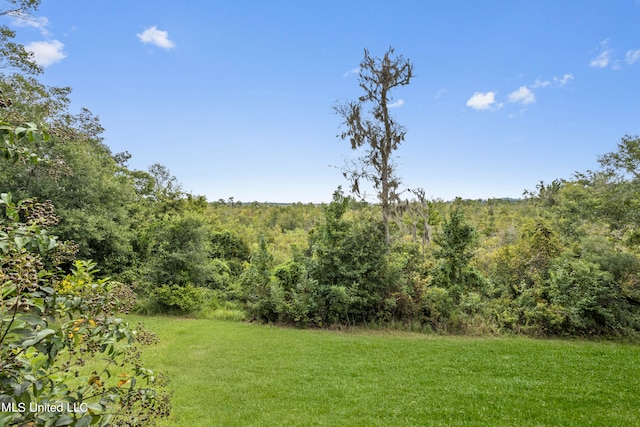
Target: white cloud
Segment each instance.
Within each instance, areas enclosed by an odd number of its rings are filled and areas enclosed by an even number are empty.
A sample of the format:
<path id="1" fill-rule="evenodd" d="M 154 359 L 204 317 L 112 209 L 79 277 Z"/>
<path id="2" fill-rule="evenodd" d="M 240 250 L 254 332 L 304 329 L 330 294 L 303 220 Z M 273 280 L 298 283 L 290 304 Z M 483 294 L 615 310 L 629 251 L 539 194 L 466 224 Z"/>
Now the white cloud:
<path id="1" fill-rule="evenodd" d="M 611 51 L 607 50 L 604 50 L 595 58 L 590 62 L 590 67 L 595 68 L 606 68 L 609 64 L 611 60 Z"/>
<path id="2" fill-rule="evenodd" d="M 142 43 L 147 44 L 151 44 L 161 48 L 169 50 L 175 48 L 175 43 L 169 39 L 167 31 L 160 30 L 159 31 L 155 25 L 138 34 L 136 34 Z"/>
<path id="3" fill-rule="evenodd" d="M 398 99 L 397 101 L 390 104 L 388 104 L 388 108 L 395 108 L 400 107 L 405 103 L 403 99 Z"/>
<path id="4" fill-rule="evenodd" d="M 546 87 L 552 84 L 551 83 L 551 82 L 547 80 L 543 81 L 536 79 L 535 83 L 530 87 L 535 88 Z"/>
<path id="5" fill-rule="evenodd" d="M 526 109 L 522 109 L 517 112 L 519 113 L 510 113 L 507 117 L 507 118 L 512 119 L 518 116 L 521 118 L 523 118 L 527 110 Z"/>
<path id="6" fill-rule="evenodd" d="M 527 110 L 526 107 L 536 102 L 536 97 L 533 89 L 552 87 L 553 88 L 559 88 L 564 86 L 574 79 L 573 74 L 567 73 L 559 77 L 555 76 L 551 79 L 545 80 L 537 78 L 533 84 L 520 86 L 518 89 L 510 93 L 507 97 L 507 101 L 511 103 L 523 106 L 518 113 L 510 113 L 507 117 L 512 118 L 519 114 L 522 118 Z M 495 110 L 500 109 L 505 105 L 496 100 L 496 92 L 491 91 L 486 93 L 480 92 L 475 92 L 473 96 L 467 100 L 466 105 L 476 110 Z"/>
<path id="7" fill-rule="evenodd" d="M 570 81 L 574 79 L 574 78 L 572 74 L 564 74 L 562 78 L 555 77 L 554 76 L 553 81 L 561 86 L 567 85 L 566 84 Z"/>
<path id="8" fill-rule="evenodd" d="M 467 106 L 476 110 L 490 110 L 496 108 L 501 108 L 502 104 L 496 102 L 495 97 L 496 93 L 491 91 L 486 93 L 476 92 L 474 94 L 466 103 Z"/>
<path id="9" fill-rule="evenodd" d="M 44 67 L 47 67 L 64 59 L 67 55 L 63 52 L 64 44 L 57 40 L 50 41 L 33 42 L 24 46 L 26 50 L 33 53 L 33 57 L 36 63 Z"/>
<path id="10" fill-rule="evenodd" d="M 566 73 L 561 77 L 554 76 L 551 80 L 544 80 L 536 79 L 535 83 L 528 87 L 532 89 L 543 88 L 551 86 L 552 84 L 557 87 L 561 87 L 565 85 L 574 79 L 573 74 Z"/>
<path id="11" fill-rule="evenodd" d="M 360 68 L 354 68 L 344 73 L 343 76 L 345 78 L 353 74 L 359 74 L 360 70 Z"/>
<path id="12" fill-rule="evenodd" d="M 608 39 L 604 39 L 599 45 L 598 49 L 600 53 L 590 62 L 590 66 L 594 68 L 606 68 L 611 60 L 611 52 L 608 48 Z"/>
<path id="13" fill-rule="evenodd" d="M 526 86 L 522 86 L 517 90 L 508 95 L 509 102 L 518 103 L 525 105 L 531 104 L 535 102 L 535 96 Z"/>
<path id="14" fill-rule="evenodd" d="M 605 38 L 600 44 L 599 48 L 600 53 L 590 62 L 590 67 L 595 68 L 605 68 L 609 67 L 613 69 L 620 69 L 619 61 L 614 61 L 612 56 L 613 52 L 608 46 L 609 40 Z"/>
<path id="15" fill-rule="evenodd" d="M 50 34 L 46 28 L 49 23 L 48 18 L 44 17 L 33 17 L 25 15 L 18 13 L 12 13 L 11 15 L 13 19 L 11 23 L 13 26 L 22 27 L 29 27 L 37 29 L 41 32 L 41 34 L 46 36 Z"/>
<path id="16" fill-rule="evenodd" d="M 448 89 L 444 88 L 440 88 L 436 93 L 434 97 L 435 99 L 439 99 L 443 96 L 448 92 Z"/>
<path id="17" fill-rule="evenodd" d="M 639 60 L 640 60 L 640 49 L 636 50 L 629 50 L 626 54 L 626 62 L 630 64 L 633 64 Z"/>

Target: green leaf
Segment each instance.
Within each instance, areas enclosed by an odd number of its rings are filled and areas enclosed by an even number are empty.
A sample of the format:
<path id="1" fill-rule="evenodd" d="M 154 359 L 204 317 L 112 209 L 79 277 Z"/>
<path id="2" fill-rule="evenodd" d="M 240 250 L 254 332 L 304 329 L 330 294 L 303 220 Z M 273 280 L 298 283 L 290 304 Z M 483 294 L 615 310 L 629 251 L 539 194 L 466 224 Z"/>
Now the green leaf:
<path id="1" fill-rule="evenodd" d="M 56 427 L 60 426 L 64 426 L 73 424 L 74 420 L 71 416 L 67 415 L 63 415 L 55 422 L 54 426 Z"/>
<path id="2" fill-rule="evenodd" d="M 39 342 L 48 336 L 51 335 L 55 334 L 55 330 L 51 329 L 45 329 L 38 332 L 35 337 L 24 341 L 22 344 L 23 347 L 28 347 L 33 345 Z"/>
<path id="3" fill-rule="evenodd" d="M 104 411 L 104 407 L 101 404 L 97 403 L 86 403 L 85 401 L 84 406 L 85 404 L 87 408 L 95 412 L 100 412 Z"/>
<path id="4" fill-rule="evenodd" d="M 14 416 L 12 413 L 1 413 L 0 416 L 0 426 L 7 426 Z"/>
<path id="5" fill-rule="evenodd" d="M 42 312 L 44 312 L 44 299 L 42 298 L 32 298 L 31 303 L 31 305 L 37 308 Z"/>
<path id="6" fill-rule="evenodd" d="M 31 396 L 31 395 L 28 391 L 30 384 L 26 383 L 22 386 L 26 387 L 21 397 L 21 402 L 25 404 L 26 407 L 30 407 L 32 401 Z"/>
<path id="7" fill-rule="evenodd" d="M 11 204 L 7 204 L 6 206 L 5 215 L 11 220 L 15 222 L 19 221 L 19 215 L 18 211 L 15 207 L 15 206 Z"/>
<path id="8" fill-rule="evenodd" d="M 110 423 L 112 416 L 112 414 L 107 414 L 101 418 L 100 422 L 99 427 L 106 427 L 110 425 L 109 423 Z"/>
<path id="9" fill-rule="evenodd" d="M 19 317 L 19 320 L 23 321 L 33 326 L 38 326 L 43 327 L 43 328 L 47 326 L 46 322 L 39 316 L 38 316 L 31 314 L 24 314 Z"/>
<path id="10" fill-rule="evenodd" d="M 8 206 L 12 206 L 12 197 L 11 193 L 1 193 L 0 196 L 0 204 L 4 204 Z"/>
<path id="11" fill-rule="evenodd" d="M 61 339 L 57 336 L 54 336 L 50 338 L 50 342 L 53 344 L 50 349 L 49 352 L 49 356 L 50 360 L 54 360 L 55 362 L 56 355 L 57 357 L 59 350 L 63 348 L 63 344 Z"/>
<path id="12" fill-rule="evenodd" d="M 83 416 L 81 419 L 76 422 L 75 427 L 86 427 L 90 426 L 93 420 L 92 416 L 87 414 L 88 415 Z"/>
<path id="13" fill-rule="evenodd" d="M 3 301 L 10 295 L 14 293 L 17 289 L 16 285 L 10 282 L 6 282 L 4 283 L 3 283 L 1 288 L 0 295 L 1 296 Z"/>
<path id="14" fill-rule="evenodd" d="M 30 384 L 29 383 L 25 383 L 23 384 L 13 384 L 12 386 L 14 394 L 15 397 L 19 397 L 28 390 Z"/>
<path id="15" fill-rule="evenodd" d="M 14 327 L 12 326 L 9 330 L 9 334 L 15 336 L 17 336 L 28 337 L 32 335 L 33 331 L 31 328 L 27 328 L 19 327 L 18 326 Z"/>
<path id="16" fill-rule="evenodd" d="M 19 236 L 15 236 L 17 237 L 14 237 L 14 242 L 18 250 L 19 250 L 23 249 L 26 243 L 26 242 L 25 238 Z"/>

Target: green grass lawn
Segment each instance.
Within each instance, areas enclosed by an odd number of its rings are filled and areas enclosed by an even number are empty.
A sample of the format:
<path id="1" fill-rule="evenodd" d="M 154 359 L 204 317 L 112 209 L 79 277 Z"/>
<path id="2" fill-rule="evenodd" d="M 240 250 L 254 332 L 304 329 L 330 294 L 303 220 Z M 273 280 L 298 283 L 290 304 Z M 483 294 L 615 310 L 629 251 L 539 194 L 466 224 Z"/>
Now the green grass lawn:
<path id="1" fill-rule="evenodd" d="M 458 426 L 574 426 L 582 425 L 621 426 L 640 426 L 640 346 L 619 343 L 528 339 L 524 338 L 475 338 L 375 332 L 343 332 L 290 329 L 222 321 L 130 316 L 132 322 L 141 321 L 160 337 L 161 343 L 144 349 L 144 357 L 149 367 L 169 373 L 173 407 L 171 418 L 159 424 L 165 426 L 424 426 L 435 425 Z"/>

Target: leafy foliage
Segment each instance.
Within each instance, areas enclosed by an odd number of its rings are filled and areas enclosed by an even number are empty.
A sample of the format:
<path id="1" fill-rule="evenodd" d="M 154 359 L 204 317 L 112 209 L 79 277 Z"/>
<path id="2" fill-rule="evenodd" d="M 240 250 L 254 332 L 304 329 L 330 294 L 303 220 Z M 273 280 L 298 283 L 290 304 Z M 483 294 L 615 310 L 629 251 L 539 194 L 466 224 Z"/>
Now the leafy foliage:
<path id="1" fill-rule="evenodd" d="M 194 312 L 202 308 L 206 293 L 206 289 L 195 287 L 191 285 L 182 286 L 176 285 L 163 285 L 154 288 L 155 299 L 161 306 L 161 312 L 168 313 L 174 313 L 181 314 Z"/>
<path id="2" fill-rule="evenodd" d="M 383 228 L 377 221 L 365 220 L 350 222 L 343 218 L 350 201 L 339 188 L 334 194 L 333 202 L 325 207 L 325 221 L 311 234 L 305 268 L 300 261 L 279 267 L 275 273 L 280 299 L 289 302 L 297 314 L 292 318 L 285 315 L 286 320 L 305 323 L 316 322 L 323 324 L 347 323 L 377 320 L 391 284 L 387 257 L 388 251 Z M 307 310 L 300 310 L 300 301 L 305 301 L 308 305 Z"/>
<path id="3" fill-rule="evenodd" d="M 157 226 L 153 233 L 150 267 L 149 275 L 153 284 L 167 284 L 205 286 L 212 281 L 213 269 L 209 261 L 210 243 L 208 226 L 199 215 L 189 213 L 184 215 L 177 215 Z"/>
<path id="4" fill-rule="evenodd" d="M 435 258 L 441 260 L 434 270 L 434 282 L 450 290 L 453 299 L 458 303 L 462 294 L 471 290 L 481 288 L 484 280 L 469 264 L 474 255 L 473 246 L 476 242 L 477 237 L 475 229 L 465 222 L 463 212 L 457 207 L 450 215 L 449 220 L 442 225 L 442 232 L 436 235 L 435 242 L 441 247 L 434 252 Z"/>
<path id="5" fill-rule="evenodd" d="M 45 269 L 42 256 L 56 247 L 57 239 L 49 234 L 48 228 L 57 222 L 50 203 L 42 205 L 33 200 L 24 200 L 14 203 L 10 194 L 3 193 L 0 198 L 3 215 L 0 227 L 0 404 L 16 410 L 0 415 L 0 424 L 44 425 L 121 425 L 144 424 L 158 416 L 167 416 L 169 408 L 167 396 L 161 390 L 162 385 L 157 375 L 142 366 L 138 357 L 135 344 L 147 335 L 140 329 L 136 330 L 113 315 L 119 310 L 128 310 L 132 293 L 122 284 L 106 279 L 95 279 L 96 267 L 92 262 L 76 261 L 70 273 L 61 278 L 59 272 Z M 21 137 L 21 129 L 13 130 L 3 128 L 5 145 Z M 86 362 L 98 358 L 104 361 L 100 368 L 90 372 L 84 369 Z M 36 138 L 25 133 L 30 141 Z M 50 410 L 49 405 L 61 410 Z"/>
<path id="6" fill-rule="evenodd" d="M 250 317 L 257 320 L 275 320 L 276 315 L 273 303 L 270 297 L 272 280 L 271 272 L 274 265 L 273 256 L 268 250 L 264 237 L 260 237 L 258 249 L 252 253 L 250 266 L 244 271 L 240 277 L 240 283 L 242 287 L 242 297 L 246 304 Z"/>

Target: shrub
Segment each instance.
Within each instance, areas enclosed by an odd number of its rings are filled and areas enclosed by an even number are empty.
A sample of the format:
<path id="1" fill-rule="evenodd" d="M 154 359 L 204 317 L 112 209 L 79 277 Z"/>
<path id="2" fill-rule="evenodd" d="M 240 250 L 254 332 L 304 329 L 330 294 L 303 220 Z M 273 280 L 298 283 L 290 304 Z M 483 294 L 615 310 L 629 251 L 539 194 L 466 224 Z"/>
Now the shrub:
<path id="1" fill-rule="evenodd" d="M 152 234 L 152 245 L 154 249 L 150 257 L 148 269 L 148 279 L 154 285 L 172 284 L 181 285 L 191 284 L 195 286 L 206 286 L 214 280 L 214 270 L 209 258 L 210 242 L 208 236 L 210 232 L 205 219 L 200 213 L 188 212 L 183 214 L 172 217 L 158 225 Z"/>
<path id="2" fill-rule="evenodd" d="M 348 207 L 349 201 L 339 190 L 334 193 L 334 200 L 325 209 L 325 218 L 323 223 L 310 234 L 307 267 L 310 277 L 318 284 L 316 289 L 318 313 L 324 323 L 330 324 L 343 322 L 358 323 L 373 321 L 386 316 L 384 312 L 384 301 L 392 292 L 392 279 L 389 257 L 389 245 L 387 244 L 383 224 L 379 221 L 364 217 L 352 222 L 346 221 L 343 217 Z"/>
<path id="3" fill-rule="evenodd" d="M 601 270 L 598 265 L 584 260 L 561 257 L 551 271 L 551 277 L 549 287 L 549 299 L 552 303 L 562 307 L 564 311 L 567 332 L 592 335 L 597 334 L 617 334 L 626 328 L 630 316 L 624 314 L 625 303 L 621 296 L 619 287 L 615 282 L 612 274 Z"/>
<path id="4" fill-rule="evenodd" d="M 469 265 L 474 255 L 473 251 L 477 238 L 477 232 L 471 225 L 467 224 L 461 210 L 457 207 L 444 224 L 441 232 L 436 235 L 435 241 L 441 247 L 435 251 L 435 256 L 439 261 L 431 271 L 432 281 L 435 285 L 449 289 L 451 297 L 456 304 L 460 302 L 462 297 L 468 292 L 485 293 L 489 285 L 488 281 L 475 269 Z"/>
<path id="5" fill-rule="evenodd" d="M 454 310 L 455 306 L 453 299 L 447 289 L 435 286 L 429 286 L 424 289 L 424 292 L 421 296 L 420 304 L 424 318 L 431 326 L 435 330 L 442 330 L 446 329 L 446 325 L 450 318 Z"/>
<path id="6" fill-rule="evenodd" d="M 210 238 L 211 243 L 210 254 L 210 258 L 219 259 L 226 261 L 233 275 L 238 276 L 242 271 L 242 263 L 250 260 L 251 252 L 249 246 L 244 239 L 229 231 L 212 232 Z"/>
<path id="7" fill-rule="evenodd" d="M 271 297 L 272 287 L 272 281 L 273 257 L 267 248 L 265 239 L 261 235 L 258 249 L 252 254 L 249 266 L 241 275 L 239 279 L 242 291 L 242 297 L 245 303 L 249 317 L 254 320 L 261 321 L 275 321 L 277 317 L 277 312 Z"/>
<path id="8" fill-rule="evenodd" d="M 205 306 L 208 295 L 207 289 L 198 287 L 191 285 L 182 286 L 176 285 L 163 285 L 155 288 L 154 295 L 154 299 L 160 308 L 160 312 L 167 313 L 190 314 L 197 312 Z"/>
<path id="9" fill-rule="evenodd" d="M 154 417 L 168 415 L 169 403 L 158 376 L 140 364 L 135 344 L 150 336 L 114 316 L 117 310 L 128 309 L 131 295 L 122 284 L 93 277 L 98 270 L 91 261 L 75 261 L 68 276 L 59 277 L 58 272 L 45 270 L 40 251 L 45 253 L 55 246 L 55 240 L 48 236 L 42 223 L 29 214 L 31 209 L 38 210 L 38 203 L 31 204 L 24 223 L 17 213 L 20 206 L 13 203 L 7 194 L 0 196 L 7 220 L 0 219 L 0 378 L 0 405 L 19 409 L 14 412 L 0 414 L 0 425 L 50 426 L 55 425 L 140 425 L 152 422 Z M 31 402 L 56 405 L 65 402 L 69 404 L 59 411 L 32 410 Z M 93 360 L 99 368 L 90 374 L 83 367 L 87 360 Z M 114 366 L 119 366 L 119 376 L 110 374 Z"/>
<path id="10" fill-rule="evenodd" d="M 207 286 L 214 289 L 219 289 L 223 290 L 227 288 L 232 282 L 232 272 L 228 262 L 220 259 L 214 259 L 210 260 L 210 264 L 212 273 L 211 276 L 210 281 Z"/>

